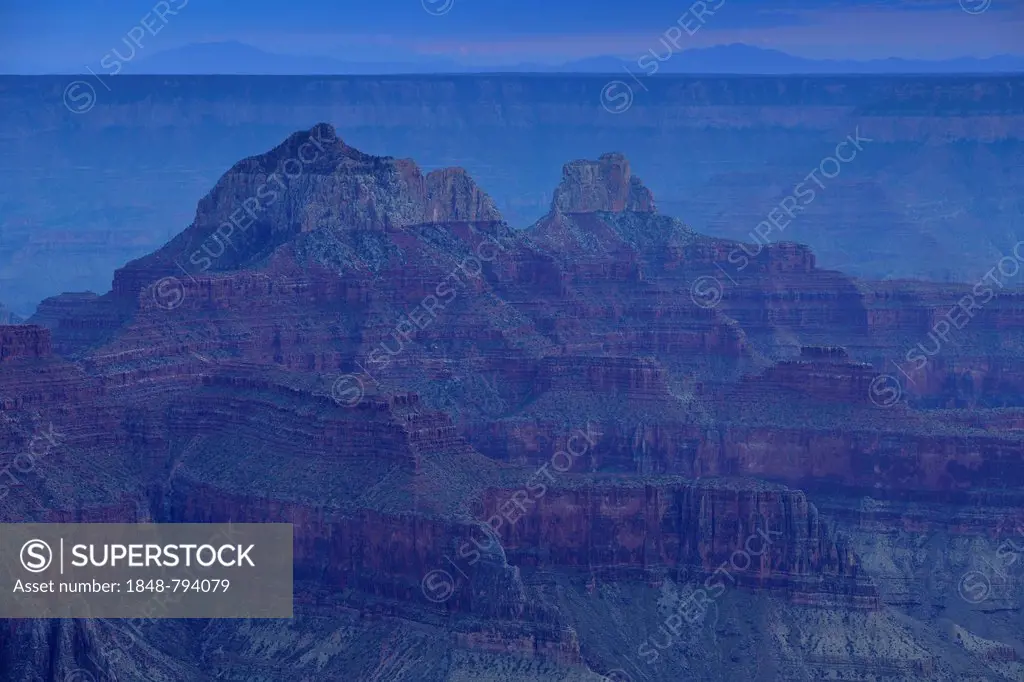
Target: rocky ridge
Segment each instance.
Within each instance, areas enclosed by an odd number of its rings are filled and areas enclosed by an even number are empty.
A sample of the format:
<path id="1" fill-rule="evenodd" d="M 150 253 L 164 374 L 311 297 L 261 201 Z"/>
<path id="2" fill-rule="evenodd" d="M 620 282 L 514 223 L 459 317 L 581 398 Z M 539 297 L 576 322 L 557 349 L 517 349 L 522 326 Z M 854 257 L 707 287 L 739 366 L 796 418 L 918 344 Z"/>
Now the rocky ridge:
<path id="1" fill-rule="evenodd" d="M 484 194 L 459 170 L 421 174 L 414 163 L 361 154 L 322 124 L 232 168 L 201 203 L 193 224 L 161 250 L 118 271 L 108 295 L 48 300 L 28 327 L 2 327 L 6 364 L 0 382 L 9 429 L 5 457 L 14 456 L 33 419 L 51 419 L 67 438 L 47 469 L 0 502 L 3 518 L 189 521 L 291 521 L 296 527 L 297 629 L 313 633 L 335 628 L 374 632 L 364 619 L 385 618 L 425 663 L 422 670 L 361 662 L 349 648 L 329 660 L 334 674 L 439 680 L 475 665 L 553 670 L 585 680 L 608 673 L 661 627 L 653 595 L 702 585 L 760 530 L 777 532 L 770 546 L 731 575 L 720 609 L 762 606 L 709 627 L 721 635 L 761 619 L 753 665 L 892 673 L 893 661 L 909 661 L 905 672 L 942 679 L 994 670 L 980 648 L 955 654 L 938 645 L 943 629 L 929 615 L 904 609 L 900 595 L 918 586 L 916 572 L 885 565 L 857 510 L 866 494 L 886 509 L 910 503 L 950 545 L 997 533 L 1000 519 L 1020 504 L 1019 482 L 1024 478 L 1020 405 L 1003 396 L 1020 395 L 1013 297 L 1000 294 L 973 324 L 1000 337 L 928 366 L 931 379 L 888 406 L 872 390 L 883 357 L 899 357 L 961 290 L 865 284 L 815 265 L 813 253 L 795 243 L 759 247 L 705 237 L 655 210 L 654 200 L 618 154 L 566 165 L 549 215 L 524 232 L 509 230 Z M 276 625 L 215 626 L 236 657 L 176 660 L 156 644 L 175 626 L 158 623 L 149 650 L 132 661 L 244 676 L 272 663 L 244 644 L 245 627 L 272 633 Z M 832 623 L 836 647 L 780 647 L 799 622 L 839 613 L 914 652 L 861 657 L 858 626 Z M 50 648 L 49 670 L 85 666 L 100 676 L 121 663 L 90 662 L 107 625 L 88 622 L 62 633 L 80 644 Z M 720 650 L 693 643 L 670 654 L 665 674 L 734 675 L 752 662 L 749 656 L 721 664 Z M 228 228 L 280 165 L 319 152 L 229 245 Z M 450 598 L 434 601 L 421 581 L 454 557 L 464 560 Z M 1011 621 L 982 629 L 968 613 L 957 625 L 1013 651 L 1019 646 Z M 43 636 L 28 622 L 7 626 L 0 662 Z M 441 665 L 412 632 L 421 627 L 453 659 Z M 615 643 L 592 627 L 602 609 L 620 625 Z M 738 252 L 749 262 L 731 281 L 721 271 Z M 320 676 L 296 650 L 291 659 L 304 680 Z M 949 379 L 971 368 L 982 373 L 971 387 Z M 718 282 L 713 306 L 694 285 Z M 913 531 L 890 525 L 901 548 Z M 196 252 L 211 265 L 188 268 Z"/>

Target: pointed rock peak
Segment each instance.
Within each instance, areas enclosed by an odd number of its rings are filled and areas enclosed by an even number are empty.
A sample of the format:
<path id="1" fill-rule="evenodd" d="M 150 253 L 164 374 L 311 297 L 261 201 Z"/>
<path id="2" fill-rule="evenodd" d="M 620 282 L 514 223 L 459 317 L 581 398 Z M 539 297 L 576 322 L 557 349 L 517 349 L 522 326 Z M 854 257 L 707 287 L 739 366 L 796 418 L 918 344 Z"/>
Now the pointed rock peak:
<path id="1" fill-rule="evenodd" d="M 628 160 L 621 153 L 606 153 L 597 160 L 577 160 L 564 165 L 562 181 L 555 191 L 552 202 L 552 211 L 563 213 L 585 213 L 601 211 L 614 212 L 628 211 L 654 213 L 656 209 L 653 195 L 636 176 L 632 176 Z"/>
<path id="2" fill-rule="evenodd" d="M 319 148 L 328 148 L 338 145 L 342 147 L 346 146 L 343 141 L 339 138 L 334 126 L 326 122 L 322 122 L 315 125 L 307 131 L 298 131 L 292 134 L 285 142 L 282 146 L 300 146 L 307 142 L 314 145 Z"/>
<path id="3" fill-rule="evenodd" d="M 319 123 L 307 131 L 297 131 L 266 156 L 257 158 L 260 169 L 276 168 L 284 185 L 307 169 L 332 176 L 331 184 L 348 187 L 337 192 L 346 200 L 366 207 L 365 221 L 356 219 L 352 225 L 369 223 L 381 228 L 385 225 L 400 227 L 421 223 L 440 223 L 466 221 L 501 221 L 501 216 L 490 197 L 480 189 L 462 168 L 445 168 L 424 174 L 413 160 L 367 154 L 347 145 L 341 140 L 333 126 L 327 123 Z"/>
<path id="4" fill-rule="evenodd" d="M 321 141 L 326 145 L 333 144 L 341 141 L 338 137 L 336 130 L 330 123 L 320 122 L 315 125 L 307 131 L 300 130 L 292 133 L 280 146 L 290 146 L 297 142 L 301 144 L 303 142 L 311 139 Z"/>
<path id="5" fill-rule="evenodd" d="M 325 122 L 321 122 L 313 126 L 309 132 L 310 136 L 330 140 L 338 140 L 335 128 L 330 124 Z"/>
<path id="6" fill-rule="evenodd" d="M 294 133 L 269 152 L 237 162 L 199 203 L 192 225 L 159 250 L 116 271 L 114 291 L 134 301 L 140 290 L 165 274 L 176 277 L 183 271 L 188 276 L 262 266 L 275 251 L 292 242 L 299 243 L 309 233 L 322 230 L 338 235 L 365 231 L 385 233 L 422 225 L 458 223 L 502 223 L 502 218 L 493 201 L 459 168 L 440 169 L 424 175 L 413 160 L 366 154 L 345 144 L 330 124 L 322 123 L 304 131 Z"/>
<path id="7" fill-rule="evenodd" d="M 336 163 L 340 156 L 357 158 L 365 156 L 359 151 L 347 146 L 340 138 L 332 124 L 322 122 L 315 125 L 309 130 L 295 132 L 270 151 L 241 161 L 235 167 L 244 170 L 252 170 L 253 163 L 260 168 L 286 170 L 280 167 L 284 162 L 289 164 L 288 172 L 295 174 L 300 166 L 322 166 Z"/>

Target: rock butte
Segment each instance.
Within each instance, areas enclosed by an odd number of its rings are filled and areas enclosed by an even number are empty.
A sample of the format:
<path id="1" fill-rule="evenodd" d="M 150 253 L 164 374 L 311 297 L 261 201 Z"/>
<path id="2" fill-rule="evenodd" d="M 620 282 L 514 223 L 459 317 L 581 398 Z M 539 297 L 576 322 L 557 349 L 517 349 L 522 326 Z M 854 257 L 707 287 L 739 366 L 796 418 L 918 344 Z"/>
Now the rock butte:
<path id="1" fill-rule="evenodd" d="M 331 126 L 321 124 L 231 168 L 200 203 L 194 222 L 161 249 L 118 270 L 107 295 L 67 294 L 44 301 L 27 325 L 0 327 L 0 402 L 5 464 L 49 421 L 62 442 L 0 501 L 3 521 L 292 522 L 295 526 L 296 611 L 311 619 L 346 613 L 416 622 L 450 618 L 456 648 L 489 656 L 501 651 L 562 665 L 607 670 L 578 611 L 538 595 L 558 581 L 657 588 L 684 575 L 701 582 L 764 527 L 780 533 L 727 588 L 736 600 L 767 595 L 779 603 L 871 617 L 896 603 L 886 570 L 860 556 L 867 536 L 930 529 L 948 538 L 992 536 L 1024 519 L 1022 296 L 999 292 L 965 329 L 970 341 L 946 348 L 909 382 L 892 369 L 970 287 L 909 282 L 865 282 L 816 267 L 813 253 L 799 244 L 744 245 L 747 267 L 730 265 L 741 244 L 703 236 L 656 210 L 654 198 L 620 154 L 566 164 L 548 215 L 524 232 L 508 228 L 485 192 L 458 168 L 423 174 L 413 161 L 370 156 L 345 145 Z M 507 512 L 509 502 L 581 429 L 594 437 L 581 455 L 547 471 L 545 490 L 496 531 L 501 547 L 457 568 L 463 574 L 451 599 L 434 604 L 421 587 L 426 572 L 447 568 L 461 546 L 480 543 L 480 522 Z M 97 655 L 111 632 L 85 620 L 57 622 L 9 621 L 0 644 L 0 662 L 35 642 L 49 642 L 33 665 L 70 666 L 72 638 Z M 311 138 L 324 150 L 228 237 L 216 231 L 267 185 L 269 175 Z M 416 327 L 398 326 L 447 280 L 455 295 Z M 902 380 L 902 400 L 888 408 L 872 402 L 872 382 L 884 372 Z M 355 406 L 341 405 L 331 390 L 345 373 L 357 374 L 365 394 Z M 926 646 L 906 664 L 925 675 L 952 664 Z M 704 308 L 690 294 L 699 278 L 716 278 L 721 301 Z M 857 657 L 839 653 L 805 664 L 837 670 Z M 173 669 L 167 655 L 145 651 L 138 660 Z M 388 364 L 367 366 L 367 356 L 384 345 Z M 878 656 L 862 666 L 884 668 L 893 662 Z M 493 258 L 476 259 L 488 243 Z"/>

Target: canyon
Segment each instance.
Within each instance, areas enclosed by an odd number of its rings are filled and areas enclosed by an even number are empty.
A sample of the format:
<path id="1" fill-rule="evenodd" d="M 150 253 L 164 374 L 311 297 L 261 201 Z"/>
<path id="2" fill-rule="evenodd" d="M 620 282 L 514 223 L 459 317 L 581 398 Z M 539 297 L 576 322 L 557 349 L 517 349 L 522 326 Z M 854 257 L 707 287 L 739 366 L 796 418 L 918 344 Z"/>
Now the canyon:
<path id="1" fill-rule="evenodd" d="M 811 247 L 789 241 L 766 244 L 708 236 L 666 213 L 625 155 L 613 152 L 565 163 L 545 215 L 525 230 L 511 228 L 491 196 L 464 168 L 424 170 L 413 160 L 366 154 L 342 140 L 343 131 L 323 122 L 231 167 L 199 202 L 193 221 L 163 246 L 117 269 L 109 293 L 62 294 L 45 300 L 26 324 L 0 326 L 0 468 L 11 465 L 41 431 L 59 434 L 52 449 L 3 487 L 0 522 L 285 522 L 294 524 L 295 619 L 288 621 L 151 621 L 129 645 L 118 620 L 7 621 L 0 630 L 0 667 L 16 680 L 47 669 L 56 680 L 82 668 L 99 680 L 251 679 L 273 675 L 312 680 L 492 680 L 848 679 L 1018 680 L 1024 675 L 1020 578 L 1011 575 L 978 604 L 963 597 L 961 577 L 1024 521 L 1024 295 L 1002 285 L 913 372 L 903 373 L 909 354 L 965 296 L 981 296 L 972 284 L 872 280 L 821 267 Z M 704 608 L 682 628 L 680 615 L 699 591 Z"/>

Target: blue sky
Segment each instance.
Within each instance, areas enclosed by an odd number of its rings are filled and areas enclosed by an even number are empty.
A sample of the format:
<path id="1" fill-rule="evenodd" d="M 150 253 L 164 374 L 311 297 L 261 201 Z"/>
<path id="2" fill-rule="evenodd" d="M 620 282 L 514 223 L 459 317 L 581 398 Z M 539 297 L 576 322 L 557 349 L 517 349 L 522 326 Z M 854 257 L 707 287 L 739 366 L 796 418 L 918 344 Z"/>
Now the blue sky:
<path id="1" fill-rule="evenodd" d="M 152 53 L 196 42 L 239 41 L 273 52 L 323 55 L 352 61 L 393 61 L 426 60 L 439 56 L 490 64 L 529 62 L 556 63 L 597 55 L 633 57 L 653 46 L 664 31 L 689 11 L 694 0 L 369 0 L 166 0 L 164 5 L 178 10 L 155 23 L 159 31 L 142 39 L 144 53 Z M 892 56 L 921 59 L 1024 53 L 1024 0 L 704 0 L 708 8 L 717 8 L 694 35 L 685 37 L 685 46 L 700 47 L 741 42 L 815 58 L 872 59 Z M 154 26 L 153 9 L 161 4 L 153 0 L 4 0 L 0 8 L 0 69 L 7 72 L 35 72 L 92 64 L 122 40 L 146 15 Z"/>

